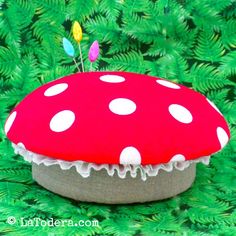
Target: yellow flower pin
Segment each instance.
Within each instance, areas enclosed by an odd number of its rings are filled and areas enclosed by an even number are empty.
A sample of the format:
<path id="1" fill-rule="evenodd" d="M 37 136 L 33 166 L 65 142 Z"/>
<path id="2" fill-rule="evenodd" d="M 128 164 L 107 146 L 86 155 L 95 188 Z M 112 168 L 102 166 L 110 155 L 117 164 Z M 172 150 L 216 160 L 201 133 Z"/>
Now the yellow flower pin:
<path id="1" fill-rule="evenodd" d="M 82 39 L 82 29 L 80 25 L 77 21 L 75 21 L 72 28 L 72 31 L 74 39 L 78 42 L 76 43 L 80 43 L 80 42 Z"/>

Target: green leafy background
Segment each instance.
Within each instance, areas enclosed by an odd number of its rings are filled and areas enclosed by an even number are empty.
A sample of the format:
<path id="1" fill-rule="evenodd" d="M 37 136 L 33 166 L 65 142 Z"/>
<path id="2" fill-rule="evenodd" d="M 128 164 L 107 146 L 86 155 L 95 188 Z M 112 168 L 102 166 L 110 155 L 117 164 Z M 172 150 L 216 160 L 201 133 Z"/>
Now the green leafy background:
<path id="1" fill-rule="evenodd" d="M 0 194 L 0 235 L 17 235 L 133 235 L 236 235 L 236 174 L 236 101 L 236 0 L 230 0 L 117 0 L 6 0 L 0 0 Z M 70 30 L 72 23 L 75 19 L 81 23 L 84 33 L 84 38 L 81 46 L 85 56 L 90 45 L 96 38 L 101 44 L 101 56 L 94 66 L 98 70 L 110 70 L 129 71 L 163 77 L 190 87 L 204 94 L 216 104 L 229 122 L 232 137 L 230 142 L 223 151 L 215 155 L 208 167 L 199 164 L 197 168 L 197 178 L 192 188 L 186 192 L 168 200 L 144 204 L 120 205 L 115 206 L 76 202 L 59 196 L 47 191 L 35 183 L 31 177 L 31 166 L 13 153 L 10 143 L 6 138 L 3 129 L 4 122 L 11 109 L 30 92 L 41 85 L 56 78 L 73 73 L 76 69 L 71 58 L 67 57 L 62 48 L 62 37 L 66 37 L 73 41 Z M 36 217 L 43 219 L 99 219 L 99 227 L 21 227 L 17 224 L 13 225 L 7 224 L 6 219 L 10 216 L 28 219 Z M 85 65 L 89 69 L 89 63 L 86 58 Z"/>

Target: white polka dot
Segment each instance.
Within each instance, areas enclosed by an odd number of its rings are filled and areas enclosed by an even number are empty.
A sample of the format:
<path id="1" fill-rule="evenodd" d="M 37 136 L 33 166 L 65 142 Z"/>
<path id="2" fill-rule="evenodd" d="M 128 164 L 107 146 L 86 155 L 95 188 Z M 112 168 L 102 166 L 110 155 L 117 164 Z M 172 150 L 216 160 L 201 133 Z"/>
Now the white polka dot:
<path id="1" fill-rule="evenodd" d="M 113 100 L 112 100 L 109 105 L 109 109 L 114 113 L 120 115 L 128 115 L 133 113 L 136 109 L 136 104 L 132 101 L 128 99 L 124 98 L 118 98 Z"/>
<path id="2" fill-rule="evenodd" d="M 20 142 L 16 144 L 18 145 L 17 146 L 23 149 L 25 149 L 25 145 L 21 142 Z"/>
<path id="3" fill-rule="evenodd" d="M 68 110 L 64 110 L 60 112 L 59 112 L 55 115 L 53 117 L 50 122 L 50 129 L 55 132 L 61 132 L 66 130 L 70 128 L 74 122 L 75 120 L 75 115 L 72 111 Z"/>
<path id="4" fill-rule="evenodd" d="M 16 117 L 17 113 L 15 110 L 8 118 L 5 124 L 5 130 L 4 128 L 6 135 L 8 133 L 11 128 L 11 127 L 13 124 Z"/>
<path id="5" fill-rule="evenodd" d="M 222 114 L 213 102 L 211 102 L 208 98 L 207 100 L 212 107 L 219 113 L 222 115 Z"/>
<path id="6" fill-rule="evenodd" d="M 184 155 L 180 154 L 177 154 L 175 155 L 171 158 L 170 162 L 184 161 L 185 161 L 185 159 Z"/>
<path id="7" fill-rule="evenodd" d="M 68 84 L 66 83 L 60 83 L 62 84 L 57 84 L 47 89 L 44 93 L 44 95 L 48 97 L 57 95 L 63 92 L 64 91 L 68 88 Z"/>
<path id="8" fill-rule="evenodd" d="M 169 106 L 169 111 L 170 113 L 174 118 L 180 122 L 185 123 L 187 124 L 192 122 L 193 118 L 189 110 L 182 106 L 177 104 L 173 104 Z"/>
<path id="9" fill-rule="evenodd" d="M 174 89 L 180 89 L 180 85 L 179 87 L 178 85 L 168 81 L 164 80 L 156 80 L 157 83 L 163 86 Z"/>
<path id="10" fill-rule="evenodd" d="M 129 164 L 137 164 L 135 165 L 141 164 L 141 156 L 139 152 L 135 147 L 130 146 L 125 148 L 124 148 L 121 153 L 120 156 L 120 164 L 124 164 L 122 165 Z"/>
<path id="11" fill-rule="evenodd" d="M 219 127 L 217 127 L 217 136 L 221 146 L 221 149 L 228 143 L 229 139 L 229 138 L 226 132 L 223 128 Z"/>
<path id="12" fill-rule="evenodd" d="M 104 82 L 113 83 L 117 83 L 124 82 L 125 80 L 125 78 L 121 76 L 115 75 L 104 75 L 100 77 L 100 80 Z"/>

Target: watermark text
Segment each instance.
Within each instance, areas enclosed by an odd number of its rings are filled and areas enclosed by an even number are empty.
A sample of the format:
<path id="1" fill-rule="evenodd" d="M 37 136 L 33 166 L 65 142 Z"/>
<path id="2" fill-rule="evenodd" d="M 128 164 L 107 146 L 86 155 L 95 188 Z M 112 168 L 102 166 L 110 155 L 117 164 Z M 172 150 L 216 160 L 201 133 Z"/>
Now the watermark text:
<path id="1" fill-rule="evenodd" d="M 98 220 L 77 220 L 77 221 L 70 219 L 52 219 L 54 218 L 43 219 L 36 217 L 31 219 L 27 219 L 22 217 L 18 219 L 17 220 L 14 216 L 10 216 L 9 218 L 8 216 L 6 223 L 11 224 L 9 225 L 14 225 L 16 224 L 22 227 L 99 227 L 99 223 Z"/>

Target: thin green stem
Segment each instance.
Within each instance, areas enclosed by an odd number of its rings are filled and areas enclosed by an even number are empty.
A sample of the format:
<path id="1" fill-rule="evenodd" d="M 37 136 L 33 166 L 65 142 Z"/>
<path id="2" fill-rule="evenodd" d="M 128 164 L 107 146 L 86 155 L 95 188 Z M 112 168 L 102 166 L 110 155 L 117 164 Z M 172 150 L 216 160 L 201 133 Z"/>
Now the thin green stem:
<path id="1" fill-rule="evenodd" d="M 79 66 L 78 65 L 74 57 L 73 56 L 73 60 L 78 70 L 79 73 L 80 71 Z"/>
<path id="2" fill-rule="evenodd" d="M 79 43 L 80 59 L 81 59 L 82 71 L 82 72 L 86 71 L 84 69 L 83 57 L 82 56 L 81 44 Z"/>

